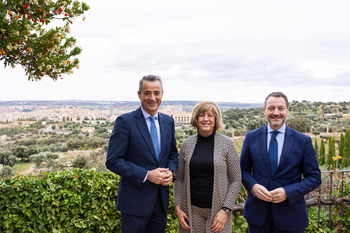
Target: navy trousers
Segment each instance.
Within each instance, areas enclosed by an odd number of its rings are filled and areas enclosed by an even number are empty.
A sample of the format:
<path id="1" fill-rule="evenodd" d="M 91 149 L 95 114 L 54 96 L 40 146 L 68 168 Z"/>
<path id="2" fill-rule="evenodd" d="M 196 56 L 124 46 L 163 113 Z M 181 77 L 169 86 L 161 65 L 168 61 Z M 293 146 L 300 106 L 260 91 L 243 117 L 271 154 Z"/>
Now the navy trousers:
<path id="1" fill-rule="evenodd" d="M 156 203 L 153 210 L 149 216 L 137 216 L 125 214 L 126 213 L 121 213 L 122 233 L 165 233 L 166 224 L 167 218 L 167 213 L 164 209 L 161 199 L 161 194 L 159 190 Z"/>
<path id="2" fill-rule="evenodd" d="M 294 231 L 282 231 L 277 228 L 276 227 L 274 223 L 271 204 L 270 204 L 268 208 L 268 211 L 266 219 L 263 225 L 261 226 L 257 226 L 248 223 L 249 231 L 249 233 L 304 233 L 304 229 L 302 229 Z"/>

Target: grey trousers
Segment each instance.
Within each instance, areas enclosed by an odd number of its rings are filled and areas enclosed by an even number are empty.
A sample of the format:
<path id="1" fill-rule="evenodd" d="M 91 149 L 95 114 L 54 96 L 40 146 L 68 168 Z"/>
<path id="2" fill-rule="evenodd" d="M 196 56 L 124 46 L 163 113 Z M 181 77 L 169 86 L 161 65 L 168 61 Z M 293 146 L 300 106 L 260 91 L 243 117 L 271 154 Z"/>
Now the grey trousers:
<path id="1" fill-rule="evenodd" d="M 213 233 L 210 228 L 211 225 L 213 220 L 210 219 L 211 209 L 212 208 L 203 208 L 197 207 L 192 205 L 191 208 L 190 218 L 191 222 L 190 223 L 191 231 L 184 230 L 183 228 L 179 227 L 179 233 L 190 233 L 188 232 L 195 233 Z M 232 233 L 232 216 L 230 213 L 224 228 L 220 233 Z"/>
<path id="2" fill-rule="evenodd" d="M 192 205 L 192 220 L 191 228 L 193 228 L 193 232 L 198 233 L 202 232 L 205 233 L 212 233 L 210 227 L 212 223 L 210 221 L 210 215 L 211 209 L 209 208 L 202 208 L 195 206 Z"/>

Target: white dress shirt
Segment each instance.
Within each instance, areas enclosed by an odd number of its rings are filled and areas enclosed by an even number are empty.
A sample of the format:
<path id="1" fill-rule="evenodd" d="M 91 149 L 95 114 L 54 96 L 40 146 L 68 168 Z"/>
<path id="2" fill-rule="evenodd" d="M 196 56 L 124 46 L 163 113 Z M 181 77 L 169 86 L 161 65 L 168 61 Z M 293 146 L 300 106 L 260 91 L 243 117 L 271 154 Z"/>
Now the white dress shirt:
<path id="1" fill-rule="evenodd" d="M 277 167 L 279 164 L 281 155 L 283 147 L 285 135 L 286 127 L 285 123 L 281 128 L 278 129 L 279 133 L 277 134 L 276 139 L 278 143 L 278 156 Z M 275 131 L 269 126 L 271 125 L 268 125 L 267 146 L 268 151 L 269 151 L 269 147 L 272 133 L 272 131 Z"/>

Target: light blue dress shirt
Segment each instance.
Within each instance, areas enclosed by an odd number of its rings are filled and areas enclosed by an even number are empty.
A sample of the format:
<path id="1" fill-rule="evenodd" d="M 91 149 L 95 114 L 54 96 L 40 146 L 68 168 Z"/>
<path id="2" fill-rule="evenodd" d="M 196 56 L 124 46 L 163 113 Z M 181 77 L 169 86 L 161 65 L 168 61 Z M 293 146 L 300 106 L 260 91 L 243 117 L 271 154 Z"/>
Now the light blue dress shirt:
<path id="1" fill-rule="evenodd" d="M 160 148 L 161 148 L 160 132 L 160 128 L 158 118 L 158 112 L 154 115 L 156 116 L 155 123 L 157 130 L 159 146 L 160 147 L 159 149 L 159 153 L 161 152 Z M 151 122 L 150 116 L 152 115 L 149 114 L 141 107 L 142 112 L 147 124 L 149 132 L 150 132 Z M 143 182 L 146 182 L 148 175 L 148 171 L 145 177 Z"/>
<path id="2" fill-rule="evenodd" d="M 158 119 L 158 111 L 155 115 L 155 124 L 157 129 L 157 133 L 159 145 L 160 149 L 159 147 L 159 154 L 161 151 L 161 142 L 160 127 Z M 144 117 L 145 117 L 149 132 L 150 132 L 151 122 L 150 116 L 152 116 L 146 112 L 146 110 L 145 112 L 141 106 L 141 108 L 142 112 Z"/>

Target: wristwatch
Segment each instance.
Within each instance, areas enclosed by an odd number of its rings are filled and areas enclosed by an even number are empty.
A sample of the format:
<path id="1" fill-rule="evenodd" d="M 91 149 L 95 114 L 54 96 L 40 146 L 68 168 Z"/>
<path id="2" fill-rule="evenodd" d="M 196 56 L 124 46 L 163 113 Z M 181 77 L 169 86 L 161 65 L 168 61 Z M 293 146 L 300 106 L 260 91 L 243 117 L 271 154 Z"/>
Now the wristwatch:
<path id="1" fill-rule="evenodd" d="M 176 178 L 176 173 L 173 171 L 172 170 L 173 180 L 171 181 L 175 182 Z"/>
<path id="2" fill-rule="evenodd" d="M 233 211 L 232 210 L 226 207 L 222 207 L 221 209 L 223 210 L 228 214 L 229 214 Z"/>

